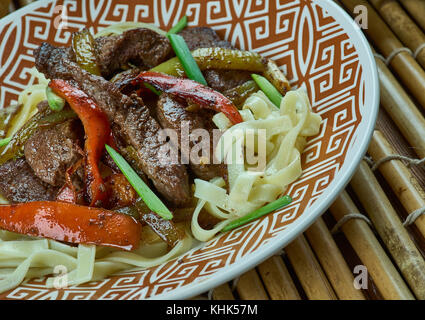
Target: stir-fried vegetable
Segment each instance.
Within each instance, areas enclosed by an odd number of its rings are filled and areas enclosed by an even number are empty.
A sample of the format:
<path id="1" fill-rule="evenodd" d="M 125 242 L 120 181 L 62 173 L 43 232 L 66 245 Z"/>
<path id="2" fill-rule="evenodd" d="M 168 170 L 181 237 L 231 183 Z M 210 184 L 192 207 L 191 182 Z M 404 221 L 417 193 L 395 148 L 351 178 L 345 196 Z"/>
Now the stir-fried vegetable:
<path id="1" fill-rule="evenodd" d="M 165 205 L 156 195 L 136 173 L 122 156 L 110 146 L 106 145 L 106 149 L 109 154 L 133 187 L 142 199 L 149 209 L 156 213 L 166 220 L 171 220 L 173 216 L 169 209 Z"/>
<path id="2" fill-rule="evenodd" d="M 80 67 L 89 72 L 95 75 L 101 75 L 100 69 L 97 63 L 95 51 L 95 43 L 94 38 L 87 28 L 85 28 L 80 31 L 73 34 L 72 43 L 72 47 L 75 54 L 76 60 Z"/>
<path id="3" fill-rule="evenodd" d="M 42 127 L 50 127 L 50 126 L 62 123 L 70 119 L 76 119 L 77 115 L 73 110 L 69 108 L 66 108 L 58 112 L 51 113 L 43 117 L 39 122 L 39 126 Z"/>
<path id="4" fill-rule="evenodd" d="M 111 143 L 111 131 L 108 119 L 104 113 L 89 96 L 82 91 L 72 86 L 67 82 L 63 80 L 53 80 L 48 84 L 53 91 L 68 102 L 71 107 L 77 114 L 83 124 L 86 136 L 85 147 L 86 156 L 85 167 L 85 174 L 86 192 L 91 206 L 100 206 L 106 200 L 107 194 L 105 186 L 98 165 L 106 143 Z"/>
<path id="5" fill-rule="evenodd" d="M 252 74 L 252 77 L 259 87 L 265 94 L 270 100 L 270 101 L 278 107 L 280 107 L 281 101 L 283 97 L 277 89 L 264 77 L 256 74 Z"/>
<path id="6" fill-rule="evenodd" d="M 289 82 L 286 77 L 274 61 L 269 59 L 267 62 L 266 69 L 264 72 L 264 77 L 283 95 L 285 95 L 291 88 Z"/>
<path id="7" fill-rule="evenodd" d="M 173 48 L 173 49 L 177 56 L 188 78 L 204 85 L 207 86 L 207 83 L 202 73 L 192 55 L 184 39 L 180 35 L 170 34 L 168 37 Z"/>
<path id="8" fill-rule="evenodd" d="M 226 232 L 233 229 L 241 226 L 261 217 L 273 211 L 281 208 L 291 203 L 293 199 L 288 195 L 286 195 L 268 204 L 261 208 L 256 210 L 251 213 L 244 216 L 238 219 L 232 221 L 223 228 L 220 232 Z"/>
<path id="9" fill-rule="evenodd" d="M 187 25 L 188 20 L 186 15 L 184 15 L 178 22 L 177 24 L 170 29 L 167 33 L 167 35 L 171 34 L 175 34 L 178 33 L 186 27 Z"/>
<path id="10" fill-rule="evenodd" d="M 26 142 L 39 128 L 44 128 L 53 126 L 62 123 L 66 120 L 76 118 L 76 114 L 69 110 L 65 109 L 59 112 L 54 112 L 48 108 L 43 111 L 37 113 L 14 135 L 8 145 L 4 147 L 0 155 L 0 166 L 10 160 L 16 159 L 23 156 L 23 149 Z"/>
<path id="11" fill-rule="evenodd" d="M 137 220 L 139 220 L 148 225 L 161 239 L 167 243 L 169 247 L 173 247 L 177 244 L 179 240 L 183 239 L 184 235 L 175 225 L 173 221 L 164 219 L 158 215 L 152 212 L 141 199 L 131 206 L 119 209 L 118 212 L 126 214 L 131 216 Z"/>
<path id="12" fill-rule="evenodd" d="M 64 108 L 65 104 L 65 100 L 61 98 L 54 93 L 50 87 L 46 87 L 46 95 L 48 104 L 50 108 L 54 111 L 60 111 Z"/>
<path id="13" fill-rule="evenodd" d="M 146 71 L 139 74 L 133 82 L 134 85 L 146 82 L 152 85 L 157 89 L 183 99 L 188 99 L 204 107 L 207 107 L 218 112 L 223 112 L 234 125 L 243 121 L 243 120 L 237 109 L 230 100 L 220 93 L 208 87 L 191 80 L 178 78 L 156 72 Z"/>
<path id="14" fill-rule="evenodd" d="M 13 137 L 8 137 L 10 138 L 1 139 L 0 142 L 0 148 L 5 146 L 8 145 L 12 138 Z"/>
<path id="15" fill-rule="evenodd" d="M 255 82 L 256 81 L 250 80 L 234 88 L 232 88 L 224 92 L 223 94 L 232 101 L 232 102 L 237 108 L 241 109 L 245 102 L 248 97 L 259 90 L 259 88 Z"/>
<path id="16" fill-rule="evenodd" d="M 7 205 L 0 205 L 0 228 L 10 231 L 31 236 L 48 238 L 60 241 L 75 243 L 92 244 L 113 247 L 128 250 L 132 250 L 137 248 L 139 244 L 141 232 L 140 224 L 136 220 L 129 216 L 103 209 L 86 207 L 64 202 L 32 202 L 23 204 Z"/>
<path id="17" fill-rule="evenodd" d="M 257 53 L 248 51 L 243 51 L 234 49 L 220 48 L 200 48 L 191 52 L 191 55 L 195 61 L 200 70 L 214 69 L 237 70 L 244 70 L 254 72 L 264 72 L 266 69 L 266 60 Z M 181 77 L 185 75 L 185 71 L 178 57 L 175 57 L 151 69 L 151 71 L 160 72 L 175 76 Z"/>

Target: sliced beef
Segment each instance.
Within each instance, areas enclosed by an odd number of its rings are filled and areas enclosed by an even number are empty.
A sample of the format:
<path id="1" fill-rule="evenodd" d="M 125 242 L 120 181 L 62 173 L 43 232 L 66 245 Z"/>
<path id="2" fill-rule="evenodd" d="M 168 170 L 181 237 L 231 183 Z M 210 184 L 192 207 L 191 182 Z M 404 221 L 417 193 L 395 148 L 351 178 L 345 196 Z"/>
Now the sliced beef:
<path id="1" fill-rule="evenodd" d="M 54 200 L 59 189 L 41 181 L 34 173 L 31 168 L 27 163 L 23 157 L 15 161 L 10 161 L 1 166 L 0 167 L 0 192 L 9 202 L 16 203 L 38 201 L 50 201 Z"/>
<path id="2" fill-rule="evenodd" d="M 103 37 L 96 39 L 96 53 L 98 62 L 103 76 L 107 78 L 125 67 L 130 63 L 146 69 L 149 69 L 159 64 L 169 58 L 172 52 L 171 46 L 167 38 L 150 29 L 142 28 L 127 30 L 120 35 Z"/>
<path id="3" fill-rule="evenodd" d="M 102 77 L 95 76 L 81 69 L 72 59 L 68 49 L 56 48 L 44 42 L 35 52 L 36 68 L 50 78 L 58 78 L 69 80 L 96 101 L 99 106 L 106 114 L 111 122 L 114 135 L 121 137 L 136 150 L 142 164 L 145 173 L 164 198 L 177 205 L 183 205 L 190 200 L 188 177 L 185 166 L 180 164 L 166 163 L 160 161 L 160 149 L 166 142 L 161 142 L 158 134 L 161 129 L 158 123 L 150 114 L 148 109 L 140 98 L 135 95 L 129 96 L 122 94 L 116 86 Z"/>
<path id="4" fill-rule="evenodd" d="M 72 49 L 70 48 L 61 47 L 57 48 L 47 43 L 43 43 L 34 51 L 35 59 L 35 65 L 38 70 L 46 75 L 50 79 L 57 79 L 72 80 L 72 75 L 68 69 L 68 65 L 70 61 L 75 61 L 75 56 Z"/>
<path id="5" fill-rule="evenodd" d="M 149 110 L 145 107 L 136 106 L 125 115 L 117 113 L 117 119 L 121 126 L 120 132 L 126 139 L 137 151 L 146 175 L 152 180 L 155 186 L 163 195 L 168 200 L 179 205 L 183 205 L 190 200 L 188 177 L 185 166 L 180 164 L 168 163 L 163 154 L 161 148 L 167 142 L 160 140 L 160 132 L 162 129 L 156 120 L 150 115 Z"/>
<path id="6" fill-rule="evenodd" d="M 196 27 L 192 28 L 186 28 L 179 33 L 184 39 L 188 46 L 191 51 L 200 48 L 208 48 L 215 47 L 226 48 L 230 48 L 234 49 L 230 42 L 221 39 L 213 29 L 208 27 Z"/>
<path id="7" fill-rule="evenodd" d="M 191 112 L 187 111 L 185 105 L 177 101 L 167 94 L 162 94 L 158 102 L 157 114 L 157 118 L 163 128 L 174 129 L 178 134 L 178 141 L 183 143 L 181 135 L 181 128 L 182 124 L 187 125 L 186 131 L 190 133 L 197 129 L 205 129 L 208 127 L 202 117 L 199 113 Z M 225 171 L 223 165 L 213 164 L 213 137 L 212 130 L 210 130 L 209 135 L 210 139 L 209 144 L 209 159 L 204 159 L 204 163 L 191 162 L 195 159 L 190 159 L 191 161 L 190 166 L 195 175 L 201 179 L 208 180 L 218 176 L 223 176 Z M 192 141 L 187 141 L 187 146 L 188 144 L 191 150 L 197 143 Z M 182 154 L 189 153 L 182 150 Z M 187 140 L 190 138 L 188 137 L 182 137 Z M 182 145 L 178 146 L 181 150 Z"/>
<path id="8" fill-rule="evenodd" d="M 194 28 L 186 28 L 179 33 L 185 40 L 190 50 L 194 50 L 200 48 L 208 48 L 215 47 L 235 49 L 229 41 L 221 40 L 214 30 L 208 27 L 196 27 Z M 203 73 L 208 84 L 212 88 L 217 91 L 222 92 L 240 85 L 251 79 L 251 72 L 240 70 L 236 71 L 232 70 L 224 70 L 213 69 L 209 70 L 205 70 Z"/>
<path id="9" fill-rule="evenodd" d="M 68 168 L 72 166 L 75 162 L 81 158 L 80 152 L 84 135 L 84 132 L 78 120 L 68 120 L 66 122 L 47 129 L 40 129 L 31 136 L 27 141 L 24 147 L 24 151 L 26 160 L 36 175 L 44 182 L 54 186 L 63 186 L 65 182 L 65 173 Z"/>
<path id="10" fill-rule="evenodd" d="M 239 70 L 236 72 L 233 70 L 223 70 L 213 69 L 211 70 L 206 70 L 204 73 L 205 78 L 209 86 L 215 90 L 223 93 L 228 90 L 236 87 L 243 84 L 248 81 L 253 79 L 251 77 L 252 72 L 249 71 Z"/>

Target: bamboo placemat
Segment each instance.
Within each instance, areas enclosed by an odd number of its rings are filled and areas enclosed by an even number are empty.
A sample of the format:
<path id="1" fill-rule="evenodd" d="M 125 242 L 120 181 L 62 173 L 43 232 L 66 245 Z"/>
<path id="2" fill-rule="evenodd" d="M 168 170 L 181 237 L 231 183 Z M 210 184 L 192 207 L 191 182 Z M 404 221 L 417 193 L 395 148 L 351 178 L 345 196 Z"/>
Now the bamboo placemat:
<path id="1" fill-rule="evenodd" d="M 229 283 L 224 284 L 194 299 L 230 300 L 234 299 L 247 300 L 263 299 L 284 300 L 311 299 L 425 299 L 425 209 L 425 178 L 424 161 L 408 160 L 425 158 L 425 0 L 336 0 L 350 15 L 355 16 L 359 5 L 367 9 L 367 29 L 363 29 L 375 54 L 380 80 L 381 106 L 376 127 L 368 151 L 368 157 L 362 162 L 346 190 L 342 192 L 326 213 L 320 218 L 303 234 L 276 255 Z M 0 17 L 32 1 L 28 0 L 0 0 Z M 411 221 L 410 225 L 403 225 L 408 216 Z M 388 158 L 384 163 L 379 161 Z M 360 288 L 356 289 L 354 283 Z"/>

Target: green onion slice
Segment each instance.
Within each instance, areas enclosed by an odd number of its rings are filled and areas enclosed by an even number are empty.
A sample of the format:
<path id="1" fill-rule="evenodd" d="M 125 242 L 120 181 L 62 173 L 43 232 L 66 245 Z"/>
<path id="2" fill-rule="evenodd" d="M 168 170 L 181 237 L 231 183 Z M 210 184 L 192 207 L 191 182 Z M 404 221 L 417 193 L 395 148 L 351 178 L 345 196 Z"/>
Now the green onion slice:
<path id="1" fill-rule="evenodd" d="M 168 37 L 172 46 L 172 47 L 176 54 L 188 78 L 192 80 L 196 81 L 206 86 L 208 85 L 199 67 L 193 57 L 183 37 L 179 35 L 175 34 L 169 34 Z"/>
<path id="2" fill-rule="evenodd" d="M 270 100 L 273 104 L 274 104 L 279 108 L 283 97 L 281 93 L 264 77 L 256 74 L 252 74 L 251 76 L 260 88 Z"/>
<path id="3" fill-rule="evenodd" d="M 12 138 L 13 137 L 7 137 L 9 138 L 1 139 L 0 142 L 0 148 L 5 146 L 8 145 Z"/>
<path id="4" fill-rule="evenodd" d="M 60 111 L 64 108 L 65 104 L 65 100 L 60 97 L 54 93 L 50 87 L 47 87 L 46 90 L 46 95 L 49 106 L 53 111 Z"/>
<path id="5" fill-rule="evenodd" d="M 180 32 L 181 31 L 187 26 L 188 20 L 186 15 L 181 18 L 178 23 L 167 32 L 167 35 L 171 34 L 175 34 Z"/>
<path id="6" fill-rule="evenodd" d="M 265 215 L 273 211 L 281 208 L 291 203 L 293 199 L 288 195 L 286 195 L 268 204 L 263 207 L 256 210 L 242 217 L 232 221 L 223 228 L 220 232 L 226 232 L 230 230 L 234 229 L 248 223 Z"/>
<path id="7" fill-rule="evenodd" d="M 142 199 L 149 209 L 156 213 L 163 218 L 170 221 L 173 217 L 173 215 L 165 205 L 137 174 L 123 157 L 116 151 L 107 144 L 105 147 L 107 151 L 119 168 Z"/>

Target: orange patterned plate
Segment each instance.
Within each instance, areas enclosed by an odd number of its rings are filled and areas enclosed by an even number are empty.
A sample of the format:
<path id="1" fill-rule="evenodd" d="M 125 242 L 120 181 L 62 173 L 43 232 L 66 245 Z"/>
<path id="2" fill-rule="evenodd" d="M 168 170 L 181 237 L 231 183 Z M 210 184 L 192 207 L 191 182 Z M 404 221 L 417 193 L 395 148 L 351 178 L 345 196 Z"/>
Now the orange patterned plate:
<path id="1" fill-rule="evenodd" d="M 366 151 L 374 126 L 379 103 L 379 87 L 375 63 L 368 44 L 358 27 L 346 13 L 330 0 L 311 1 L 307 0 L 220 0 L 214 1 L 192 0 L 185 1 L 169 0 L 104 0 L 58 1 L 43 0 L 34 3 L 0 20 L 0 106 L 8 106 L 30 82 L 28 70 L 34 65 L 33 51 L 43 40 L 61 46 L 69 45 L 72 32 L 87 26 L 93 33 L 116 22 L 135 21 L 152 23 L 167 31 L 185 14 L 189 16 L 190 26 L 210 26 L 240 49 L 253 50 L 276 61 L 294 86 L 303 87 L 307 90 L 314 110 L 324 119 L 319 135 L 310 139 L 302 157 L 304 171 L 302 176 L 290 186 L 288 193 L 295 199 L 290 206 L 196 247 L 182 256 L 159 266 L 134 272 L 122 273 L 104 280 L 62 290 L 48 289 L 44 286 L 45 279 L 32 280 L 0 296 L 1 299 L 183 299 L 197 295 L 234 278 L 258 264 L 276 252 L 300 234 L 322 214 L 348 182 Z"/>

